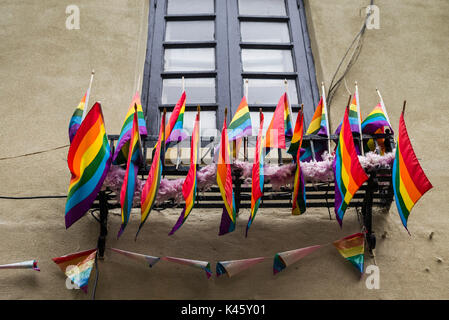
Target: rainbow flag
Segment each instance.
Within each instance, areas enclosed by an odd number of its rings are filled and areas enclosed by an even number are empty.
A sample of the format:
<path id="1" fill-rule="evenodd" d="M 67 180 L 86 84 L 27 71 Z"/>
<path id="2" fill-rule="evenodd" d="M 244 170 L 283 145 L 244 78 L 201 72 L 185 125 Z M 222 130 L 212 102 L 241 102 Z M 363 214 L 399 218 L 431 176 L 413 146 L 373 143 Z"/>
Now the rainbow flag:
<path id="1" fill-rule="evenodd" d="M 296 168 L 294 180 L 293 196 L 292 201 L 292 215 L 300 215 L 306 211 L 306 200 L 305 185 L 303 175 L 301 170 L 300 161 L 296 161 Z M 303 136 L 303 113 L 301 110 L 299 115 L 298 115 L 295 127 L 295 133 L 299 138 L 296 159 L 300 159 L 300 154 Z"/>
<path id="2" fill-rule="evenodd" d="M 336 241 L 333 244 L 344 258 L 353 264 L 362 275 L 364 271 L 364 241 L 365 241 L 363 233 L 357 233 Z"/>
<path id="3" fill-rule="evenodd" d="M 360 133 L 359 126 L 357 101 L 358 99 L 355 93 L 349 108 L 349 113 L 348 117 L 350 125 L 351 131 L 356 133 Z M 341 129 L 342 123 L 340 123 L 340 124 L 335 132 L 336 135 L 339 135 Z"/>
<path id="4" fill-rule="evenodd" d="M 252 133 L 252 128 L 251 121 L 248 104 L 245 96 L 244 95 L 237 110 L 233 117 L 232 121 L 230 123 L 228 128 L 229 136 L 229 140 L 231 141 L 240 139 L 246 136 L 250 136 Z"/>
<path id="5" fill-rule="evenodd" d="M 170 117 L 165 130 L 165 134 L 167 138 L 166 141 L 166 147 L 167 149 L 170 142 L 174 142 L 178 143 L 178 142 L 182 141 L 188 137 L 187 133 L 183 129 L 183 125 L 185 109 L 186 99 L 186 95 L 185 90 L 181 96 L 174 109 Z"/>
<path id="6" fill-rule="evenodd" d="M 403 224 L 407 231 L 407 221 L 412 209 L 421 196 L 433 187 L 421 167 L 411 144 L 407 131 L 404 119 L 404 110 L 400 117 L 398 139 L 396 149 L 396 154 L 393 166 L 392 177 L 395 200 L 399 215 Z"/>
<path id="7" fill-rule="evenodd" d="M 374 134 L 379 129 L 383 129 L 385 126 L 388 127 L 393 134 L 393 131 L 391 125 L 387 119 L 382 107 L 381 103 L 375 106 L 375 107 L 367 117 L 361 124 L 362 132 L 366 134 Z"/>
<path id="8" fill-rule="evenodd" d="M 326 114 L 323 102 L 323 98 L 321 97 L 312 119 L 306 132 L 306 135 L 318 135 L 326 137 L 328 136 L 327 131 L 328 133 L 326 118 Z M 313 145 L 315 154 L 315 159 L 318 161 L 323 161 L 321 156 L 326 149 L 326 141 L 321 142 L 319 141 L 314 141 Z M 301 156 L 300 161 L 307 162 L 313 159 L 312 151 L 309 140 L 304 143 L 305 153 Z M 290 154 L 294 155 L 297 153 L 292 153 Z M 292 150 L 296 152 L 296 149 Z M 292 143 L 293 145 L 293 138 Z"/>
<path id="9" fill-rule="evenodd" d="M 256 149 L 254 161 L 252 169 L 251 192 L 251 210 L 249 219 L 247 224 L 245 237 L 247 237 L 248 231 L 254 220 L 257 212 L 260 205 L 261 199 L 263 195 L 264 179 L 264 161 L 263 138 L 262 134 L 264 118 L 262 111 L 260 114 L 260 120 L 259 131 L 256 143 Z"/>
<path id="10" fill-rule="evenodd" d="M 317 245 L 299 249 L 276 253 L 273 261 L 273 274 L 276 274 L 282 271 L 287 267 L 295 263 L 306 256 L 320 248 L 321 248 L 321 245 Z"/>
<path id="11" fill-rule="evenodd" d="M 129 144 L 130 138 L 131 140 L 133 122 L 133 118 L 135 111 L 135 106 L 137 106 L 138 121 L 139 127 L 139 132 L 141 136 L 146 136 L 147 134 L 146 124 L 140 98 L 139 92 L 137 91 L 134 96 L 132 102 L 131 102 L 122 127 L 117 144 L 113 157 L 113 164 L 118 165 L 126 163 L 128 158 Z"/>
<path id="12" fill-rule="evenodd" d="M 158 141 L 157 144 L 156 149 L 153 156 L 152 163 L 147 179 L 141 193 L 141 222 L 138 230 L 136 236 L 136 238 L 148 217 L 151 211 L 155 201 L 158 191 L 160 184 L 163 167 L 165 149 L 160 147 L 165 144 L 165 110 L 162 115 Z"/>
<path id="13" fill-rule="evenodd" d="M 190 213 L 194 205 L 196 197 L 197 189 L 197 169 L 199 154 L 200 121 L 199 112 L 196 116 L 194 127 L 192 134 L 191 142 L 190 159 L 190 167 L 187 175 L 185 179 L 183 184 L 182 191 L 185 202 L 185 206 L 178 220 L 175 225 L 172 229 L 169 234 L 170 235 L 174 234 L 183 224 L 186 220 Z"/>
<path id="14" fill-rule="evenodd" d="M 86 293 L 87 293 L 88 285 L 89 278 L 95 262 L 97 251 L 97 249 L 88 250 L 67 255 L 55 258 L 52 259 L 71 281 Z"/>
<path id="15" fill-rule="evenodd" d="M 359 161 L 355 147 L 348 117 L 349 117 L 349 110 L 347 107 L 339 136 L 339 141 L 333 163 L 335 190 L 335 211 L 337 220 L 341 227 L 344 214 L 353 196 L 359 188 L 368 178 Z"/>
<path id="16" fill-rule="evenodd" d="M 110 148 L 105 130 L 103 116 L 100 105 L 97 101 L 82 122 L 70 146 L 68 154 L 68 166 L 72 176 L 70 182 L 65 209 L 65 220 L 66 228 L 68 228 L 88 211 L 97 196 L 109 170 L 111 162 L 111 153 Z"/>
<path id="17" fill-rule="evenodd" d="M 132 134 L 129 143 L 129 147 L 126 171 L 120 193 L 121 211 L 122 223 L 117 236 L 118 239 L 120 237 L 128 223 L 133 203 L 139 166 L 142 161 L 141 148 L 139 129 L 137 107 L 136 109 L 133 118 Z"/>
<path id="18" fill-rule="evenodd" d="M 72 142 L 81 124 L 86 101 L 86 98 L 88 94 L 88 92 L 86 92 L 79 104 L 75 110 L 70 120 L 69 125 L 69 137 L 70 143 Z"/>
<path id="19" fill-rule="evenodd" d="M 255 265 L 264 261 L 266 257 L 259 257 L 257 258 L 252 258 L 248 259 L 238 260 L 225 261 L 217 262 L 216 267 L 216 274 L 217 278 L 226 273 L 229 278 Z"/>
<path id="20" fill-rule="evenodd" d="M 235 227 L 236 219 L 235 202 L 232 181 L 232 173 L 230 163 L 230 153 L 229 140 L 227 132 L 226 118 L 225 117 L 221 137 L 221 141 L 218 158 L 217 169 L 217 181 L 224 204 L 223 209 L 220 227 L 219 235 L 223 235 L 230 232 L 234 231 Z"/>
<path id="21" fill-rule="evenodd" d="M 291 120 L 288 101 L 287 95 L 285 92 L 281 97 L 274 112 L 273 117 L 270 123 L 266 133 L 265 143 L 264 148 L 265 146 L 267 155 L 271 148 L 286 149 L 286 141 L 285 137 L 293 135 L 292 131 Z"/>

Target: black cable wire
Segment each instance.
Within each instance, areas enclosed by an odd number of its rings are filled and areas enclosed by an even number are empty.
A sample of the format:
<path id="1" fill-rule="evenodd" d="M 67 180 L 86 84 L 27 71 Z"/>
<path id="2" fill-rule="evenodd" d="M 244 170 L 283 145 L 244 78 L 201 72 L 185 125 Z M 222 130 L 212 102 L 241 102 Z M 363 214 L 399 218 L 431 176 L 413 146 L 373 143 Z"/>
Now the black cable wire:
<path id="1" fill-rule="evenodd" d="M 65 145 L 63 146 L 55 147 L 50 149 L 34 152 L 20 155 L 16 156 L 6 157 L 0 158 L 0 162 L 2 160 L 16 159 L 17 158 L 23 157 L 30 156 L 34 155 L 48 152 L 64 148 L 71 146 L 69 145 Z"/>
<path id="2" fill-rule="evenodd" d="M 41 196 L 24 196 L 20 197 L 8 196 L 0 196 L 0 199 L 16 200 L 20 200 L 39 199 L 54 199 L 67 198 L 67 195 L 45 195 Z"/>
<path id="3" fill-rule="evenodd" d="M 95 268 L 96 272 L 94 285 L 93 288 L 91 300 L 95 300 L 96 291 L 99 274 L 98 265 L 98 250 L 95 257 Z"/>

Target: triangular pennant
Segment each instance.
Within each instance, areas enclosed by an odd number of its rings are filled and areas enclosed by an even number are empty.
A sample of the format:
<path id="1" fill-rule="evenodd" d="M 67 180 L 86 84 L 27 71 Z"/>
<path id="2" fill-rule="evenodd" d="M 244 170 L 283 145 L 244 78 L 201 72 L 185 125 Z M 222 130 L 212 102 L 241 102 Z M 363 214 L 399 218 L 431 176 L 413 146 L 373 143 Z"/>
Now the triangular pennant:
<path id="1" fill-rule="evenodd" d="M 35 260 L 28 260 L 30 261 L 26 261 L 8 264 L 0 265 L 0 269 L 32 269 L 36 271 L 40 271 L 40 270 L 37 265 L 37 261 Z"/>
<path id="2" fill-rule="evenodd" d="M 111 248 L 112 251 L 125 256 L 129 258 L 137 261 L 142 262 L 150 267 L 150 268 L 154 266 L 160 259 L 159 257 L 151 256 L 127 251 L 114 248 Z"/>
<path id="3" fill-rule="evenodd" d="M 86 293 L 89 279 L 96 257 L 97 249 L 93 249 L 84 251 L 71 254 L 51 259 L 60 267 L 60 268 L 66 275 L 69 279 Z"/>
<path id="4" fill-rule="evenodd" d="M 363 274 L 364 270 L 364 242 L 365 238 L 363 233 L 358 233 L 346 237 L 336 241 L 333 244 L 344 258 L 350 262 L 356 267 L 359 272 Z"/>
<path id="5" fill-rule="evenodd" d="M 313 252 L 322 247 L 319 245 L 315 245 L 303 248 L 288 251 L 277 253 L 274 258 L 273 270 L 273 274 L 277 274 L 283 270 L 287 267 L 291 265 Z"/>
<path id="6" fill-rule="evenodd" d="M 180 264 L 190 266 L 197 268 L 200 268 L 206 272 L 206 275 L 208 279 L 211 277 L 212 273 L 210 267 L 210 263 L 205 261 L 196 260 L 180 258 L 172 257 L 166 256 L 168 257 L 162 257 L 161 260 L 163 260 Z"/>
<path id="7" fill-rule="evenodd" d="M 246 259 L 240 260 L 236 260 L 217 262 L 216 271 L 217 277 L 221 276 L 221 275 L 226 273 L 229 277 L 231 277 L 253 266 L 254 265 L 264 261 L 265 257 L 260 257 L 256 258 Z"/>

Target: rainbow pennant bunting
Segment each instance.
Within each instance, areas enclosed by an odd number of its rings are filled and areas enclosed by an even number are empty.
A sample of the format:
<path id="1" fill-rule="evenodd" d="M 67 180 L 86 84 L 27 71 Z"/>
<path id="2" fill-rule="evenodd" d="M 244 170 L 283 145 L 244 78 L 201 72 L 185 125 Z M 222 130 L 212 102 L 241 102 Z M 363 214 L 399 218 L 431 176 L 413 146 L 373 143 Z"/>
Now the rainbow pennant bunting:
<path id="1" fill-rule="evenodd" d="M 182 141 L 188 137 L 187 133 L 183 129 L 183 125 L 185 109 L 186 99 L 186 94 L 184 90 L 172 113 L 167 124 L 165 134 L 167 138 L 165 144 L 166 142 L 166 148 L 168 148 L 170 142 L 175 143 Z"/>
<path id="2" fill-rule="evenodd" d="M 132 134 L 133 118 L 135 111 L 135 106 L 137 106 L 137 111 L 139 128 L 139 132 L 141 136 L 146 136 L 147 134 L 146 124 L 140 98 L 139 92 L 137 91 L 134 96 L 132 102 L 131 102 L 122 127 L 117 144 L 113 157 L 113 164 L 118 165 L 127 163 L 129 148 L 129 143 Z"/>
<path id="3" fill-rule="evenodd" d="M 323 98 L 321 97 L 312 119 L 306 132 L 306 135 L 318 135 L 326 137 L 328 136 L 327 131 L 326 113 L 324 107 Z M 326 142 L 314 141 L 313 145 L 315 154 L 315 159 L 318 161 L 322 161 L 322 155 L 326 148 Z M 305 151 L 299 160 L 305 162 L 313 160 L 312 150 L 310 142 L 306 142 L 304 146 Z M 290 153 L 293 155 L 295 153 Z M 292 143 L 293 145 L 293 138 Z M 296 149 L 292 150 L 295 151 Z"/>
<path id="4" fill-rule="evenodd" d="M 195 260 L 180 258 L 165 256 L 167 257 L 162 257 L 161 260 L 163 260 L 184 265 L 190 266 L 195 268 L 199 268 L 205 271 L 206 275 L 208 279 L 210 278 L 212 274 L 210 266 L 210 263 L 205 261 Z"/>
<path id="5" fill-rule="evenodd" d="M 86 100 L 87 95 L 88 96 L 89 92 L 87 91 L 83 97 L 79 104 L 75 110 L 70 120 L 69 125 L 69 138 L 71 144 L 81 124 L 85 106 Z"/>
<path id="6" fill-rule="evenodd" d="M 301 169 L 300 161 L 296 161 L 296 169 L 295 173 L 293 189 L 292 208 L 292 215 L 300 215 L 306 211 L 306 200 L 305 185 L 303 175 Z M 297 118 L 295 129 L 295 134 L 298 140 L 298 145 L 296 159 L 300 159 L 300 154 L 303 136 L 303 113 L 301 109 Z"/>
<path id="7" fill-rule="evenodd" d="M 246 136 L 250 136 L 252 133 L 252 128 L 250 115 L 248 106 L 247 101 L 244 95 L 237 110 L 233 117 L 232 121 L 230 123 L 228 128 L 229 136 L 229 140 L 231 141 L 240 139 Z"/>
<path id="8" fill-rule="evenodd" d="M 185 206 L 178 220 L 175 225 L 170 232 L 169 235 L 171 235 L 179 229 L 187 219 L 194 205 L 196 197 L 197 189 L 197 167 L 199 156 L 199 142 L 200 132 L 199 128 L 200 126 L 200 116 L 198 111 L 195 122 L 191 140 L 190 161 L 190 167 L 187 175 L 185 179 L 182 187 L 182 191 L 185 202 Z"/>
<path id="9" fill-rule="evenodd" d="M 346 109 L 339 136 L 339 140 L 333 164 L 335 191 L 335 211 L 337 220 L 341 227 L 344 214 L 353 196 L 359 188 L 368 178 L 360 164 L 356 151 L 348 117 L 349 112 L 349 108 Z"/>
<path id="10" fill-rule="evenodd" d="M 132 207 L 136 187 L 137 175 L 140 163 L 142 162 L 141 147 L 139 130 L 137 106 L 135 110 L 133 118 L 132 133 L 129 143 L 129 147 L 126 171 L 121 189 L 120 195 L 121 211 L 122 223 L 117 236 L 118 239 L 120 237 L 128 223 Z"/>
<path id="11" fill-rule="evenodd" d="M 109 170 L 111 162 L 111 155 L 110 148 L 105 130 L 103 116 L 100 105 L 97 101 L 82 122 L 70 146 L 68 154 L 68 166 L 72 176 L 70 182 L 65 209 L 65 220 L 66 228 L 68 228 L 88 211 L 97 196 Z"/>
<path id="12" fill-rule="evenodd" d="M 260 205 L 261 199 L 263 195 L 264 177 L 264 164 L 263 135 L 262 137 L 264 117 L 262 112 L 260 112 L 260 120 L 259 131 L 256 143 L 256 150 L 252 169 L 251 192 L 251 210 L 249 219 L 247 224 L 245 236 L 247 237 L 248 231 L 254 220 L 257 212 Z"/>
<path id="13" fill-rule="evenodd" d="M 395 200 L 399 215 L 403 224 L 407 231 L 407 221 L 412 209 L 421 196 L 433 187 L 428 179 L 419 163 L 412 146 L 408 135 L 404 119 L 404 111 L 402 111 L 399 123 L 399 130 L 396 149 L 396 154 L 393 166 L 392 177 Z"/>
<path id="14" fill-rule="evenodd" d="M 291 265 L 313 252 L 322 247 L 320 245 L 316 245 L 309 247 L 298 249 L 277 253 L 275 255 L 273 263 L 273 274 L 276 274 L 282 271 L 287 267 Z"/>
<path id="15" fill-rule="evenodd" d="M 97 249 L 93 249 L 84 251 L 71 254 L 55 258 L 51 258 L 72 282 L 80 288 L 86 293 L 87 293 L 88 284 L 89 278 L 95 262 L 97 251 Z"/>
<path id="16" fill-rule="evenodd" d="M 235 202 L 232 181 L 232 173 L 230 163 L 230 152 L 229 141 L 227 132 L 226 117 L 225 117 L 222 130 L 221 141 L 218 158 L 217 169 L 217 181 L 224 204 L 223 209 L 219 233 L 221 235 L 234 231 L 235 227 L 236 219 Z"/>
<path id="17" fill-rule="evenodd" d="M 252 258 L 248 259 L 238 260 L 225 261 L 217 262 L 216 267 L 216 276 L 218 277 L 224 274 L 227 274 L 229 278 L 255 265 L 264 261 L 266 257 L 259 257 L 257 258 Z"/>
<path id="18" fill-rule="evenodd" d="M 136 239 L 140 231 L 148 217 L 154 205 L 159 188 L 160 184 L 163 167 L 165 149 L 160 147 L 165 144 L 165 125 L 166 113 L 164 109 L 161 121 L 159 136 L 156 147 L 153 157 L 152 162 L 148 176 L 144 186 L 141 193 L 141 222 L 138 230 L 136 235 Z"/>
<path id="19" fill-rule="evenodd" d="M 336 241 L 333 244 L 344 258 L 353 264 L 362 275 L 364 271 L 364 243 L 365 239 L 363 233 L 357 233 Z"/>
<path id="20" fill-rule="evenodd" d="M 32 269 L 36 271 L 40 271 L 40 269 L 37 264 L 39 262 L 36 260 L 28 260 L 30 261 L 26 261 L 8 264 L 0 265 L 0 270 L 3 269 Z"/>
<path id="21" fill-rule="evenodd" d="M 146 255 L 141 254 L 127 251 L 114 248 L 111 248 L 111 251 L 115 252 L 135 261 L 142 262 L 146 265 L 147 265 L 151 268 L 161 259 L 158 257 Z"/>

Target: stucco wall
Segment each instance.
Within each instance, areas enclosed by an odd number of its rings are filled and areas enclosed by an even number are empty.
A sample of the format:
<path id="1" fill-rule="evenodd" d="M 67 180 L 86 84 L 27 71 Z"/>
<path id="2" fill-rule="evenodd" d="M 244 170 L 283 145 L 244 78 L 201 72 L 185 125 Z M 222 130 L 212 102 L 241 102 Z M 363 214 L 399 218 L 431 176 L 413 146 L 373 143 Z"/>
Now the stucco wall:
<path id="1" fill-rule="evenodd" d="M 409 220 L 411 238 L 403 228 L 393 204 L 389 215 L 376 213 L 374 227 L 378 237 L 377 261 L 381 271 L 381 290 L 368 290 L 330 245 L 277 277 L 271 276 L 271 260 L 233 279 L 206 280 L 204 275 L 196 270 L 163 263 L 151 270 L 108 253 L 101 262 L 97 298 L 147 299 L 170 298 L 202 299 L 213 298 L 270 298 L 274 299 L 337 298 L 449 298 L 449 257 L 447 247 L 449 222 L 446 210 L 448 178 L 445 159 L 448 155 L 448 143 L 444 134 L 448 123 L 447 108 L 448 68 L 449 4 L 446 0 L 418 1 L 374 1 L 380 9 L 380 30 L 367 30 L 364 47 L 357 63 L 347 77 L 347 84 L 352 92 L 355 79 L 359 82 L 362 113 L 365 117 L 377 102 L 376 87 L 381 90 L 393 125 L 396 130 L 403 99 L 407 99 L 406 123 L 417 154 L 434 187 L 416 206 Z M 144 62 L 148 2 L 141 0 L 118 0 L 72 1 L 81 9 L 81 29 L 69 31 L 65 27 L 65 3 L 57 0 L 35 1 L 4 1 L 0 3 L 0 35 L 1 101 L 0 158 L 66 145 L 68 120 L 87 86 L 91 68 L 97 70 L 90 101 L 101 100 L 108 133 L 118 133 Z M 342 232 L 335 220 L 329 221 L 327 210 L 311 210 L 302 217 L 291 217 L 288 211 L 276 211 L 260 210 L 250 238 L 243 238 L 249 210 L 242 211 L 235 234 L 217 237 L 220 212 L 194 210 L 187 225 L 173 237 L 166 237 L 180 210 L 153 212 L 138 241 L 134 242 L 134 231 L 138 224 L 139 210 L 134 214 L 127 231 L 119 241 L 114 240 L 121 221 L 117 212 L 110 214 L 108 245 L 152 255 L 169 255 L 214 261 L 273 255 L 277 252 L 332 241 L 359 230 L 354 210 L 348 211 Z M 37 258 L 42 270 L 39 274 L 26 270 L 0 272 L 0 299 L 89 299 L 80 291 L 66 289 L 64 276 L 49 258 L 95 247 L 99 228 L 93 217 L 86 216 L 66 231 L 64 225 L 64 199 L 16 201 L 0 199 L 0 264 Z M 361 24 L 360 10 L 369 1 L 343 0 L 310 0 L 306 2 L 319 80 L 328 83 L 338 63 Z M 0 196 L 66 194 L 69 179 L 66 148 L 47 153 L 0 162 Z M 330 110 L 333 130 L 341 119 L 348 94 L 342 85 Z M 435 256 L 443 257 L 444 263 L 436 263 Z M 436 232 L 433 241 L 427 238 L 431 231 Z M 389 233 L 385 240 L 379 236 L 385 231 Z M 367 265 L 372 263 L 367 254 Z"/>

